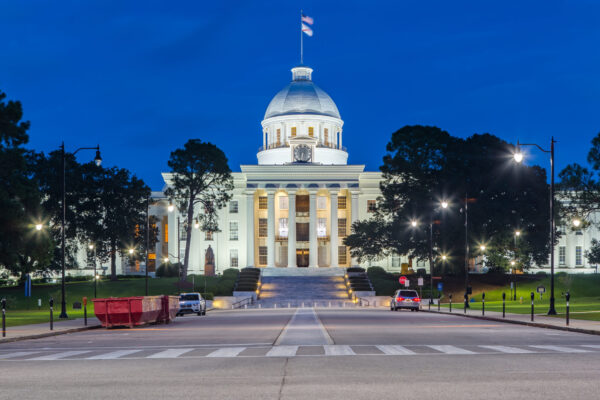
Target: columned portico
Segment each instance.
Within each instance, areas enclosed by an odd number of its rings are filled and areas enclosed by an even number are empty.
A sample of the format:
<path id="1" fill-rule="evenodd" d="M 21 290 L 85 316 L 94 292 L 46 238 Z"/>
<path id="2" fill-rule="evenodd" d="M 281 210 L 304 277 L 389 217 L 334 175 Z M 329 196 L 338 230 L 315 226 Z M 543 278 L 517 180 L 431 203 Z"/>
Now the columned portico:
<path id="1" fill-rule="evenodd" d="M 268 221 L 267 230 L 267 267 L 271 268 L 275 266 L 275 219 L 274 196 L 274 191 L 268 191 L 267 194 Z"/>
<path id="2" fill-rule="evenodd" d="M 254 255 L 255 245 L 254 218 L 254 192 L 247 192 L 246 195 L 246 208 L 247 240 L 247 266 L 255 266 L 255 257 Z"/>
<path id="3" fill-rule="evenodd" d="M 338 267 L 338 192 L 337 191 L 333 192 L 330 192 L 330 208 L 331 212 L 330 217 L 331 228 L 330 237 L 330 267 Z"/>
<path id="4" fill-rule="evenodd" d="M 295 219 L 296 215 L 296 193 L 291 190 L 288 194 L 288 264 L 288 268 L 295 267 L 297 266 L 296 261 L 296 223 Z"/>
<path id="5" fill-rule="evenodd" d="M 317 221 L 316 202 L 317 192 L 310 192 L 309 197 L 309 267 L 314 268 L 318 267 L 318 253 L 317 230 Z"/>

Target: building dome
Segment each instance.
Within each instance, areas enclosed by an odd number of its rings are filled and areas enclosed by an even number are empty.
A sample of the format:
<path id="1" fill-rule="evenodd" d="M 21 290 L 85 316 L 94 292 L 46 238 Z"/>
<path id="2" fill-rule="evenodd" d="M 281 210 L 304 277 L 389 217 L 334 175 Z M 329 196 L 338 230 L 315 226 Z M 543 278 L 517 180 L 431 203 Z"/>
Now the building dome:
<path id="1" fill-rule="evenodd" d="M 338 109 L 336 105 L 329 95 L 312 82 L 311 75 L 313 70 L 308 67 L 300 66 L 292 69 L 293 77 L 293 81 L 278 93 L 271 101 L 265 113 L 264 119 L 286 115 L 305 114 L 310 114 L 327 116 L 341 119 Z"/>

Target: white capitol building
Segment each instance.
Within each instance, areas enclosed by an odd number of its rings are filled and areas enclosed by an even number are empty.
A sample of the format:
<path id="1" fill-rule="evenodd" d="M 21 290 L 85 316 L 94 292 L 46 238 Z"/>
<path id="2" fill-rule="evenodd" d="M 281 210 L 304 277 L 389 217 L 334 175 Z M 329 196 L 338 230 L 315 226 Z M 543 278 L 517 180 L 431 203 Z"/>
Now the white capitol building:
<path id="1" fill-rule="evenodd" d="M 312 81 L 312 68 L 299 66 L 292 69 L 292 81 L 273 97 L 266 110 L 262 124 L 262 146 L 257 154 L 257 165 L 240 165 L 241 172 L 233 172 L 234 187 L 232 199 L 227 207 L 219 210 L 219 232 L 210 233 L 192 229 L 190 246 L 189 273 L 202 274 L 204 270 L 205 253 L 210 245 L 214 253 L 217 273 L 227 268 L 242 268 L 248 266 L 268 268 L 315 268 L 347 267 L 359 264 L 350 257 L 349 250 L 343 243 L 354 221 L 369 218 L 380 192 L 381 173 L 364 171 L 365 165 L 347 165 L 348 153 L 343 144 L 343 121 L 336 105 L 330 96 Z M 158 201 L 150 210 L 159 220 L 159 240 L 154 254 L 149 257 L 158 265 L 167 256 L 172 263 L 184 258 L 185 240 L 184 217 L 176 211 L 169 212 L 164 192 L 153 192 L 153 198 Z M 588 264 L 584 254 L 590 246 L 591 238 L 600 236 L 594 227 L 581 231 L 561 229 L 564 233 L 555 249 L 556 271 L 583 272 L 595 272 L 597 267 Z M 406 256 L 391 256 L 370 263 L 400 273 L 402 263 L 409 263 Z M 120 273 L 144 272 L 144 265 L 129 266 L 126 260 L 119 260 Z M 427 262 L 417 261 L 411 267 L 429 269 Z M 170 173 L 162 173 L 167 189 L 172 177 Z M 550 271 L 547 265 L 536 269 Z M 152 264 L 148 271 L 155 270 Z"/>

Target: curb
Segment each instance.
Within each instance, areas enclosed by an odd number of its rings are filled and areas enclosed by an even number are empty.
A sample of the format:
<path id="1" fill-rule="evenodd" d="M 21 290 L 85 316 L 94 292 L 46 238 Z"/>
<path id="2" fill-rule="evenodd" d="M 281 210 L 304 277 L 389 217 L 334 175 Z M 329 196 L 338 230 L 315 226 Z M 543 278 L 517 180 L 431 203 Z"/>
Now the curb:
<path id="1" fill-rule="evenodd" d="M 85 327 L 67 329 L 59 331 L 53 331 L 45 333 L 32 335 L 22 336 L 11 338 L 6 338 L 0 339 L 0 344 L 25 340 L 36 339 L 48 337 L 56 336 L 64 334 L 79 332 L 89 330 L 101 328 L 101 325 L 93 325 L 89 326 L 83 326 Z"/>
<path id="2" fill-rule="evenodd" d="M 459 314 L 442 311 L 426 310 L 420 310 L 421 312 L 425 312 L 438 314 L 451 315 L 459 317 L 463 317 L 484 320 L 499 322 L 509 323 L 528 326 L 535 327 L 558 330 L 580 333 L 595 335 L 600 335 L 600 331 L 596 330 L 587 329 L 553 325 L 542 323 L 531 322 L 525 321 L 521 321 L 503 318 L 490 317 L 465 314 Z"/>

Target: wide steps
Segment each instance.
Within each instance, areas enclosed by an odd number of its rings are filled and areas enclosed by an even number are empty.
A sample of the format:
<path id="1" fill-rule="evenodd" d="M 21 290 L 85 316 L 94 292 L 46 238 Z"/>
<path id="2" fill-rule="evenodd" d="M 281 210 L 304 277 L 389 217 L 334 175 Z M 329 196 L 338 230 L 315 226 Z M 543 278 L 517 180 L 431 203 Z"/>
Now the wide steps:
<path id="1" fill-rule="evenodd" d="M 314 301 L 344 301 L 349 299 L 343 277 L 335 276 L 313 276 L 265 277 L 263 274 L 260 297 L 260 302 L 264 304 L 271 303 L 283 303 L 292 302 L 299 305 L 303 301 L 307 303 Z"/>

